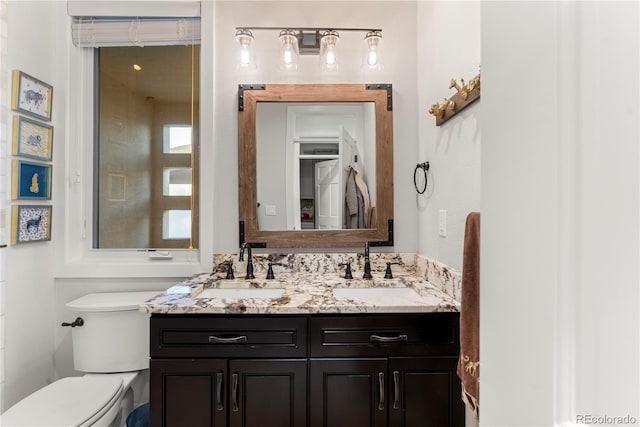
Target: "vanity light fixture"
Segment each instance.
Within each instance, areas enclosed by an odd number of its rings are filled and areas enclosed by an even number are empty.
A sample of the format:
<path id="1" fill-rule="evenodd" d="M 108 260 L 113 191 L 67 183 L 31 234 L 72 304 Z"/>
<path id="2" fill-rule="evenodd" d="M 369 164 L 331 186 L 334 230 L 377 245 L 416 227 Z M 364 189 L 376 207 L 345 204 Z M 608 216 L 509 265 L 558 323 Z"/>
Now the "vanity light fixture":
<path id="1" fill-rule="evenodd" d="M 251 32 L 247 29 L 237 29 L 235 36 L 236 41 L 239 43 L 239 47 L 237 63 L 237 67 L 241 69 L 247 69 L 256 68 L 256 64 L 254 51 L 252 44 L 254 38 Z"/>
<path id="2" fill-rule="evenodd" d="M 320 42 L 320 63 L 321 69 L 329 71 L 337 70 L 339 64 L 338 61 L 338 43 L 340 39 L 339 33 L 334 30 L 328 30 L 323 33 Z"/>
<path id="3" fill-rule="evenodd" d="M 281 31 L 279 37 L 281 43 L 280 50 L 279 68 L 285 70 L 297 70 L 299 66 L 299 55 L 298 40 L 296 32 L 291 30 L 286 29 Z"/>
<path id="4" fill-rule="evenodd" d="M 256 68 L 254 53 L 251 46 L 254 39 L 252 31 L 262 30 L 279 31 L 279 51 L 278 68 L 282 70 L 297 70 L 300 66 L 299 55 L 319 55 L 319 65 L 322 70 L 329 71 L 337 71 L 339 64 L 339 59 L 340 32 L 362 32 L 366 34 L 364 38 L 365 44 L 363 67 L 370 70 L 376 70 L 381 69 L 381 61 L 380 48 L 382 37 L 382 29 L 348 28 L 341 28 L 327 27 L 323 28 L 275 27 L 236 27 L 236 39 L 239 43 L 238 68 Z"/>
<path id="5" fill-rule="evenodd" d="M 380 48 L 382 39 L 382 35 L 380 31 L 371 31 L 366 34 L 364 39 L 365 45 L 365 51 L 363 61 L 363 66 L 368 69 L 381 69 L 382 65 L 380 52 Z"/>

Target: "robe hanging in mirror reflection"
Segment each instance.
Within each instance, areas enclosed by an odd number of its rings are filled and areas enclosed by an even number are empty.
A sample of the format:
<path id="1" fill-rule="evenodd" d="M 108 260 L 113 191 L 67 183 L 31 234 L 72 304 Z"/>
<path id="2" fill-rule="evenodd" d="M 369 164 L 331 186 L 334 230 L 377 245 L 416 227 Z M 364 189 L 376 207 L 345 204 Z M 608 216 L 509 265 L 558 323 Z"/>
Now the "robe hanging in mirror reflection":
<path id="1" fill-rule="evenodd" d="M 365 228 L 370 227 L 373 211 L 370 202 L 369 194 L 367 185 L 364 179 L 364 174 L 359 165 L 357 163 L 349 166 L 345 190 L 345 210 L 346 228 L 350 229 Z"/>

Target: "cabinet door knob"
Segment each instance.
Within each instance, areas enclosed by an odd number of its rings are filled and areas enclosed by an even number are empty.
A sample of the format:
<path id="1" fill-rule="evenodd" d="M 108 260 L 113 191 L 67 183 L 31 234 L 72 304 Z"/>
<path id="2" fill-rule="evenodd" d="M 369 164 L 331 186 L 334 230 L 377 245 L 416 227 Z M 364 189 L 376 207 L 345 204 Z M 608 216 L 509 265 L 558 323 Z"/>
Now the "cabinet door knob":
<path id="1" fill-rule="evenodd" d="M 378 377 L 379 375 L 379 402 L 378 409 L 380 410 L 384 410 L 385 404 L 385 393 L 384 378 L 384 374 L 383 372 L 379 372 Z"/>

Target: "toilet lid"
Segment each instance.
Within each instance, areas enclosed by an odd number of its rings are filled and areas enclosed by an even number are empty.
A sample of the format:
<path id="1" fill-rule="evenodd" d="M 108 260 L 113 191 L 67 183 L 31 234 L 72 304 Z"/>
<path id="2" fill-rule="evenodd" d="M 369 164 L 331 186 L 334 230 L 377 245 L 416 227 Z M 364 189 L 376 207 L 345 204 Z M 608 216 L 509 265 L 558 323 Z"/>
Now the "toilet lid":
<path id="1" fill-rule="evenodd" d="M 113 377 L 99 377 L 68 377 L 57 381 L 35 392 L 16 404 L 0 416 L 0 426 L 30 426 L 73 427 L 89 425 L 105 413 L 117 401 L 123 387 L 121 378 Z"/>

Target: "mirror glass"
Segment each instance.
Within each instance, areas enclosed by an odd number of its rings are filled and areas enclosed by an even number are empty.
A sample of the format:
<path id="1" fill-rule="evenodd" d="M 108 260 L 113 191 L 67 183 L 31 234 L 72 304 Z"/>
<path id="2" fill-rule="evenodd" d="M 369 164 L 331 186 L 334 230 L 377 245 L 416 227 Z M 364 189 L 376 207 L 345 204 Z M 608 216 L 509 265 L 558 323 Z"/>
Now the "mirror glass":
<path id="1" fill-rule="evenodd" d="M 375 107 L 373 102 L 353 103 L 316 103 L 258 102 L 256 111 L 257 179 L 258 226 L 260 230 L 325 230 L 370 228 L 375 220 L 376 201 L 375 168 Z"/>
<path id="2" fill-rule="evenodd" d="M 239 243 L 250 242 L 255 246 L 278 247 L 358 247 L 365 242 L 380 246 L 393 246 L 393 152 L 392 97 L 391 84 L 259 84 L 255 85 L 240 85 L 238 94 L 239 224 Z"/>

